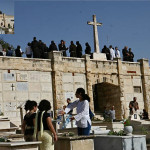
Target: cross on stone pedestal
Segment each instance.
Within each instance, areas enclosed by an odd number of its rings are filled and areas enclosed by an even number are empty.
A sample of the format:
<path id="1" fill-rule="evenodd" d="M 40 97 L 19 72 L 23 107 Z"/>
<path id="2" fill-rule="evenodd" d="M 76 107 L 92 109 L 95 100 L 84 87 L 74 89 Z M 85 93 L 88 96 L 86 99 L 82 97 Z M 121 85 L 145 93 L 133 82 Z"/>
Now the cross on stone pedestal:
<path id="1" fill-rule="evenodd" d="M 100 53 L 99 43 L 98 36 L 97 26 L 102 26 L 102 23 L 97 23 L 96 19 L 96 15 L 93 15 L 93 22 L 87 22 L 88 25 L 93 25 L 94 41 L 94 48 L 96 53 Z"/>
<path id="2" fill-rule="evenodd" d="M 15 87 L 12 83 L 11 88 L 12 86 L 12 92 L 14 87 Z"/>

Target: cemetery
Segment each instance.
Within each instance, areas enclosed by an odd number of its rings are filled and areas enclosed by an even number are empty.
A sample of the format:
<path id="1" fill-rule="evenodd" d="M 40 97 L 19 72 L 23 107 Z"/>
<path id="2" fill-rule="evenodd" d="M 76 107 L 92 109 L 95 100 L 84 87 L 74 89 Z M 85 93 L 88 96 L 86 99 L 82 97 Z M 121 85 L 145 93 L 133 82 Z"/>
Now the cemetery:
<path id="1" fill-rule="evenodd" d="M 140 116 L 139 116 L 144 108 L 150 115 L 150 99 L 149 101 L 150 93 L 150 69 L 148 59 L 141 59 L 136 62 L 127 62 L 123 61 L 119 58 L 117 58 L 113 61 L 106 60 L 106 56 L 99 52 L 98 34 L 97 29 L 96 17 L 94 14 L 93 18 L 93 22 L 89 22 L 90 25 L 94 25 L 94 35 L 95 51 L 93 54 L 93 59 L 91 59 L 89 55 L 85 55 L 81 58 L 63 57 L 60 51 L 56 51 L 50 52 L 48 59 L 19 58 L 15 57 L 6 57 L 0 56 L 0 111 L 1 115 L 0 122 L 0 133 L 2 142 L 0 142 L 0 150 L 38 150 L 38 147 L 41 141 L 25 142 L 20 127 L 25 113 L 24 108 L 24 104 L 26 100 L 30 99 L 38 102 L 43 99 L 46 99 L 51 102 L 53 114 L 53 122 L 58 136 L 58 140 L 55 144 L 55 150 L 100 150 L 98 149 L 105 150 L 145 150 L 150 149 L 150 132 L 149 134 L 150 126 L 150 120 L 141 120 Z M 58 114 L 58 110 L 62 108 L 66 103 L 66 99 L 69 98 L 73 101 L 75 100 L 75 90 L 80 87 L 84 88 L 91 99 L 90 106 L 95 115 L 92 121 L 91 133 L 90 136 L 77 136 L 77 127 L 75 122 L 69 122 L 64 125 L 65 121 L 65 117 L 57 121 Z M 105 121 L 103 117 L 104 107 L 106 106 L 109 108 L 114 105 L 116 113 L 116 122 L 109 121 Z M 137 97 L 137 101 L 139 105 L 139 110 L 132 115 L 129 116 L 129 104 L 133 99 L 133 97 Z M 132 133 L 123 133 L 124 125 L 121 121 L 129 117 L 130 123 L 133 129 Z"/>

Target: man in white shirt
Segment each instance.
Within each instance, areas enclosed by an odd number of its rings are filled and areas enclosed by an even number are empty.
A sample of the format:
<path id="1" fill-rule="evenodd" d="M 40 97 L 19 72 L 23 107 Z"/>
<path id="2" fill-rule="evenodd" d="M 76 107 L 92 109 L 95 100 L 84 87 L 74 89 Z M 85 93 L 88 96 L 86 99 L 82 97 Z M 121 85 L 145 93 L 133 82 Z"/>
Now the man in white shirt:
<path id="1" fill-rule="evenodd" d="M 27 58 L 31 58 L 32 56 L 32 55 L 31 42 L 30 44 L 29 42 L 26 48 L 25 55 L 26 53 Z"/>
<path id="2" fill-rule="evenodd" d="M 115 47 L 115 58 L 120 58 L 120 52 L 118 48 L 119 47 Z"/>
<path id="3" fill-rule="evenodd" d="M 110 60 L 113 60 L 115 57 L 115 52 L 113 48 L 112 49 L 112 45 L 109 46 L 110 54 Z"/>
<path id="4" fill-rule="evenodd" d="M 109 113 L 108 113 L 110 116 L 111 121 L 114 122 L 116 119 L 115 114 L 115 110 L 113 105 L 110 111 L 109 109 Z"/>

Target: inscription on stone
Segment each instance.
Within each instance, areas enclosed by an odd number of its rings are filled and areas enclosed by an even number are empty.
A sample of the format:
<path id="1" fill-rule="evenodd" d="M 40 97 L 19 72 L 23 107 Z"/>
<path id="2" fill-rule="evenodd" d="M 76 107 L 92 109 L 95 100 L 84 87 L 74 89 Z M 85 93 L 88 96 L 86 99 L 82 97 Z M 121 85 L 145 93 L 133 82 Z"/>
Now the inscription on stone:
<path id="1" fill-rule="evenodd" d="M 3 77 L 4 81 L 15 81 L 15 77 L 14 73 L 4 73 L 4 77 L 3 75 L 4 79 Z"/>
<path id="2" fill-rule="evenodd" d="M 19 91 L 28 91 L 28 83 L 21 82 L 17 82 L 16 85 L 16 90 Z"/>
<path id="3" fill-rule="evenodd" d="M 23 73 L 20 74 L 19 72 L 17 75 L 17 81 L 23 82 L 27 82 L 28 80 L 28 74 L 26 73 L 23 74 Z"/>

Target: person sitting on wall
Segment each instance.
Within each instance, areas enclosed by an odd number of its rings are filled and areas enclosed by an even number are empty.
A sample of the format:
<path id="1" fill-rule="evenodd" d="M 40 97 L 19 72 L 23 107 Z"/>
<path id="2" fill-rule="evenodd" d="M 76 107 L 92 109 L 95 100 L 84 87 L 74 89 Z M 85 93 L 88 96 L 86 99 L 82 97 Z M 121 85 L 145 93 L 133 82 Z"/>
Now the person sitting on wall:
<path id="1" fill-rule="evenodd" d="M 148 116 L 148 111 L 147 113 L 145 109 L 143 109 L 142 118 L 143 119 L 149 119 Z"/>
<path id="2" fill-rule="evenodd" d="M 136 102 L 137 98 L 135 97 L 134 96 L 133 101 L 130 101 L 129 105 L 130 115 L 134 115 L 132 114 L 137 111 L 139 108 L 137 100 Z"/>

